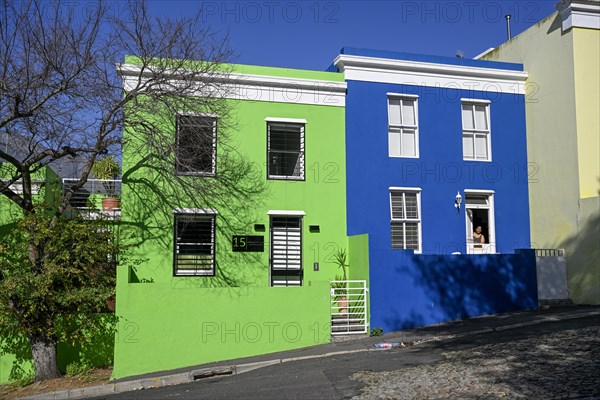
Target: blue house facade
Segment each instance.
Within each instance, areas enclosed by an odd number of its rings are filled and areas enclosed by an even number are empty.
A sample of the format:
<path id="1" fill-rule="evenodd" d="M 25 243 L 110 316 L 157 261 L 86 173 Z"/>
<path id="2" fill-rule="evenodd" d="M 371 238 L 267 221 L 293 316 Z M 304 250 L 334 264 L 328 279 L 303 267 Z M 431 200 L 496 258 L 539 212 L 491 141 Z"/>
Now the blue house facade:
<path id="1" fill-rule="evenodd" d="M 527 182 L 533 170 L 527 162 L 524 82 L 527 76 L 521 64 L 514 64 L 344 48 L 334 62 L 335 67 L 344 73 L 347 84 L 346 112 L 347 226 L 349 236 L 368 234 L 369 273 L 371 325 L 388 331 L 474 316 L 535 307 L 537 303 L 536 292 L 535 259 L 530 248 Z"/>

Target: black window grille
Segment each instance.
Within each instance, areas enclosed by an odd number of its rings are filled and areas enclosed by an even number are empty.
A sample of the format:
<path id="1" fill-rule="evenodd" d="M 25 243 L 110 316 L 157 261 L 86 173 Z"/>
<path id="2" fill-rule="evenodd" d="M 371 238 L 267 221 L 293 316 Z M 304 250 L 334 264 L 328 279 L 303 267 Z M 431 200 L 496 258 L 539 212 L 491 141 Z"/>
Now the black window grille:
<path id="1" fill-rule="evenodd" d="M 212 276 L 215 272 L 215 215 L 183 214 L 175 214 L 175 246 L 174 265 L 175 275 L 207 275 Z"/>
<path id="2" fill-rule="evenodd" d="M 302 280 L 302 219 L 299 217 L 271 217 L 271 286 L 302 286 Z"/>
<path id="3" fill-rule="evenodd" d="M 214 176 L 216 171 L 216 147 L 217 125 L 217 118 L 212 116 L 179 114 L 176 121 L 176 172 L 180 175 L 193 175 Z"/>
<path id="4" fill-rule="evenodd" d="M 305 126 L 302 124 L 268 122 L 267 126 L 268 136 L 267 140 L 268 154 L 268 179 L 297 180 L 304 180 L 304 171 L 305 167 L 304 154 L 304 138 Z"/>

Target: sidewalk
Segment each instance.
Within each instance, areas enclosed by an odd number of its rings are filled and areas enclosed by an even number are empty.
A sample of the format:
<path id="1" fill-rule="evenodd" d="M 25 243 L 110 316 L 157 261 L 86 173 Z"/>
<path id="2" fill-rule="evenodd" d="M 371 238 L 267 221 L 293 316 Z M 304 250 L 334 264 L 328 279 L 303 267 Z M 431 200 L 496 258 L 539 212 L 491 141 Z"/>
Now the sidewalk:
<path id="1" fill-rule="evenodd" d="M 186 383 L 217 375 L 231 375 L 244 373 L 266 366 L 300 360 L 369 351 L 383 351 L 375 348 L 373 344 L 385 342 L 391 343 L 396 342 L 410 345 L 425 341 L 436 340 L 501 331 L 550 322 L 594 316 L 598 316 L 600 322 L 600 306 L 565 306 L 480 317 L 409 330 L 389 333 L 378 337 L 362 337 L 352 340 L 321 345 L 306 348 L 213 363 L 119 379 L 103 385 L 38 395 L 24 398 L 28 400 L 75 399 L 85 398 Z"/>

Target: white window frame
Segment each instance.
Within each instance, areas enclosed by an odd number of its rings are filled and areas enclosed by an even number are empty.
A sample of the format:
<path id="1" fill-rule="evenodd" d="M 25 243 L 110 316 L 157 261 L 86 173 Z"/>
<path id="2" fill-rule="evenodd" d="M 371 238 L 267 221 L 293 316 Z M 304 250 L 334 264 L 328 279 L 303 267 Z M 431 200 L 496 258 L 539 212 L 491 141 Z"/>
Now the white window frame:
<path id="1" fill-rule="evenodd" d="M 217 152 L 217 135 L 218 117 L 216 114 L 206 113 L 181 112 L 176 114 L 176 155 L 179 147 L 179 117 L 184 116 L 211 118 L 213 119 L 213 134 L 212 141 L 211 164 L 212 164 L 211 171 L 180 171 L 179 166 L 176 162 L 175 169 L 176 174 L 182 176 L 199 176 L 214 177 L 216 174 Z"/>
<path id="2" fill-rule="evenodd" d="M 387 93 L 388 129 L 388 156 L 395 158 L 419 158 L 419 127 L 418 96 L 416 95 L 396 93 Z M 414 131 L 415 155 L 407 155 L 402 147 L 402 135 L 404 134 L 404 130 Z M 403 123 L 404 116 L 402 107 L 404 99 L 414 102 L 414 115 L 415 125 L 407 125 Z M 400 117 L 401 123 L 398 125 L 391 124 L 391 119 L 390 100 L 400 100 Z M 399 154 L 392 154 L 392 132 L 394 129 L 400 136 L 400 145 Z"/>
<path id="3" fill-rule="evenodd" d="M 422 226 L 421 203 L 421 188 L 407 187 L 389 187 L 389 196 L 390 218 L 390 242 L 393 243 L 391 235 L 391 229 L 394 222 L 403 224 L 416 222 L 418 227 L 418 248 L 413 251 L 417 254 L 422 254 Z M 392 206 L 392 193 L 402 193 L 402 198 L 404 210 L 406 210 L 406 205 L 405 194 L 410 193 L 416 193 L 418 219 L 412 219 L 406 218 L 406 211 L 405 214 L 405 218 L 394 218 Z M 404 224 L 404 241 L 402 249 L 406 250 L 406 231 Z"/>
<path id="4" fill-rule="evenodd" d="M 267 124 L 267 161 L 266 165 L 267 171 L 267 180 L 281 180 L 304 181 L 305 179 L 306 158 L 305 137 L 306 127 L 307 121 L 304 119 L 282 118 L 267 117 L 265 120 Z M 299 161 L 300 165 L 299 167 L 300 173 L 298 176 L 294 175 L 278 175 L 272 174 L 270 166 L 271 164 L 270 156 L 271 150 L 270 146 L 271 138 L 271 125 L 276 125 L 278 124 L 298 125 L 300 128 L 300 154 Z"/>
<path id="5" fill-rule="evenodd" d="M 216 222 L 217 212 L 212 209 L 174 209 L 174 231 L 173 270 L 173 276 L 215 276 L 216 270 Z M 203 270 L 179 268 L 177 256 L 178 256 L 178 246 L 179 244 L 177 236 L 178 233 L 177 228 L 178 216 L 184 217 L 186 216 L 197 217 L 211 220 L 211 270 Z"/>
<path id="6" fill-rule="evenodd" d="M 488 100 L 480 99 L 461 99 L 461 125 L 462 131 L 461 140 L 463 148 L 463 160 L 469 161 L 492 162 L 491 130 L 490 105 L 492 103 Z M 476 125 L 475 110 L 475 106 L 483 106 L 485 109 L 485 116 L 487 120 L 487 129 L 479 129 Z M 476 145 L 476 137 L 486 137 L 487 153 L 487 158 L 477 158 Z M 472 106 L 473 125 L 473 129 L 466 129 L 463 113 L 463 106 Z M 465 157 L 464 140 L 465 135 L 472 137 L 473 145 L 473 157 Z"/>
<path id="7" fill-rule="evenodd" d="M 465 213 L 466 238 L 467 248 L 467 254 L 492 254 L 496 253 L 496 246 L 495 215 L 495 204 L 494 199 L 495 195 L 495 191 L 491 190 L 469 189 L 465 189 L 464 203 Z M 468 215 L 470 209 L 484 209 L 488 210 L 488 237 L 485 238 L 486 242 L 481 249 L 475 249 L 472 234 L 473 236 L 474 227 Z M 467 204 L 467 196 L 472 195 L 487 196 L 487 204 L 483 205 L 471 205 Z"/>

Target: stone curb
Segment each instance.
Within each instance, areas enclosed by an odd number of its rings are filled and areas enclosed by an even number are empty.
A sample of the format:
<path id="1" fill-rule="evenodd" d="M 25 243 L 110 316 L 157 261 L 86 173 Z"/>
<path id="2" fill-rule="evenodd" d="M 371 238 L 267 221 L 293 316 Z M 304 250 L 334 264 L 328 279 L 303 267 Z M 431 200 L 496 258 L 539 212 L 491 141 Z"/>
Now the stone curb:
<path id="1" fill-rule="evenodd" d="M 122 393 L 132 391 L 156 388 L 192 382 L 216 376 L 236 375 L 252 371 L 261 368 L 282 363 L 357 353 L 387 350 L 392 349 L 374 349 L 367 348 L 354 350 L 332 352 L 321 354 L 287 358 L 270 360 L 244 364 L 199 369 L 186 372 L 158 377 L 119 382 L 47 393 L 22 398 L 18 400 L 51 400 L 80 399 Z M 490 328 L 454 334 L 439 336 L 419 341 L 419 343 L 444 340 L 487 333 L 497 332 L 545 323 L 596 316 L 600 316 L 600 310 L 584 313 L 555 317 L 542 317 L 537 320 Z"/>

